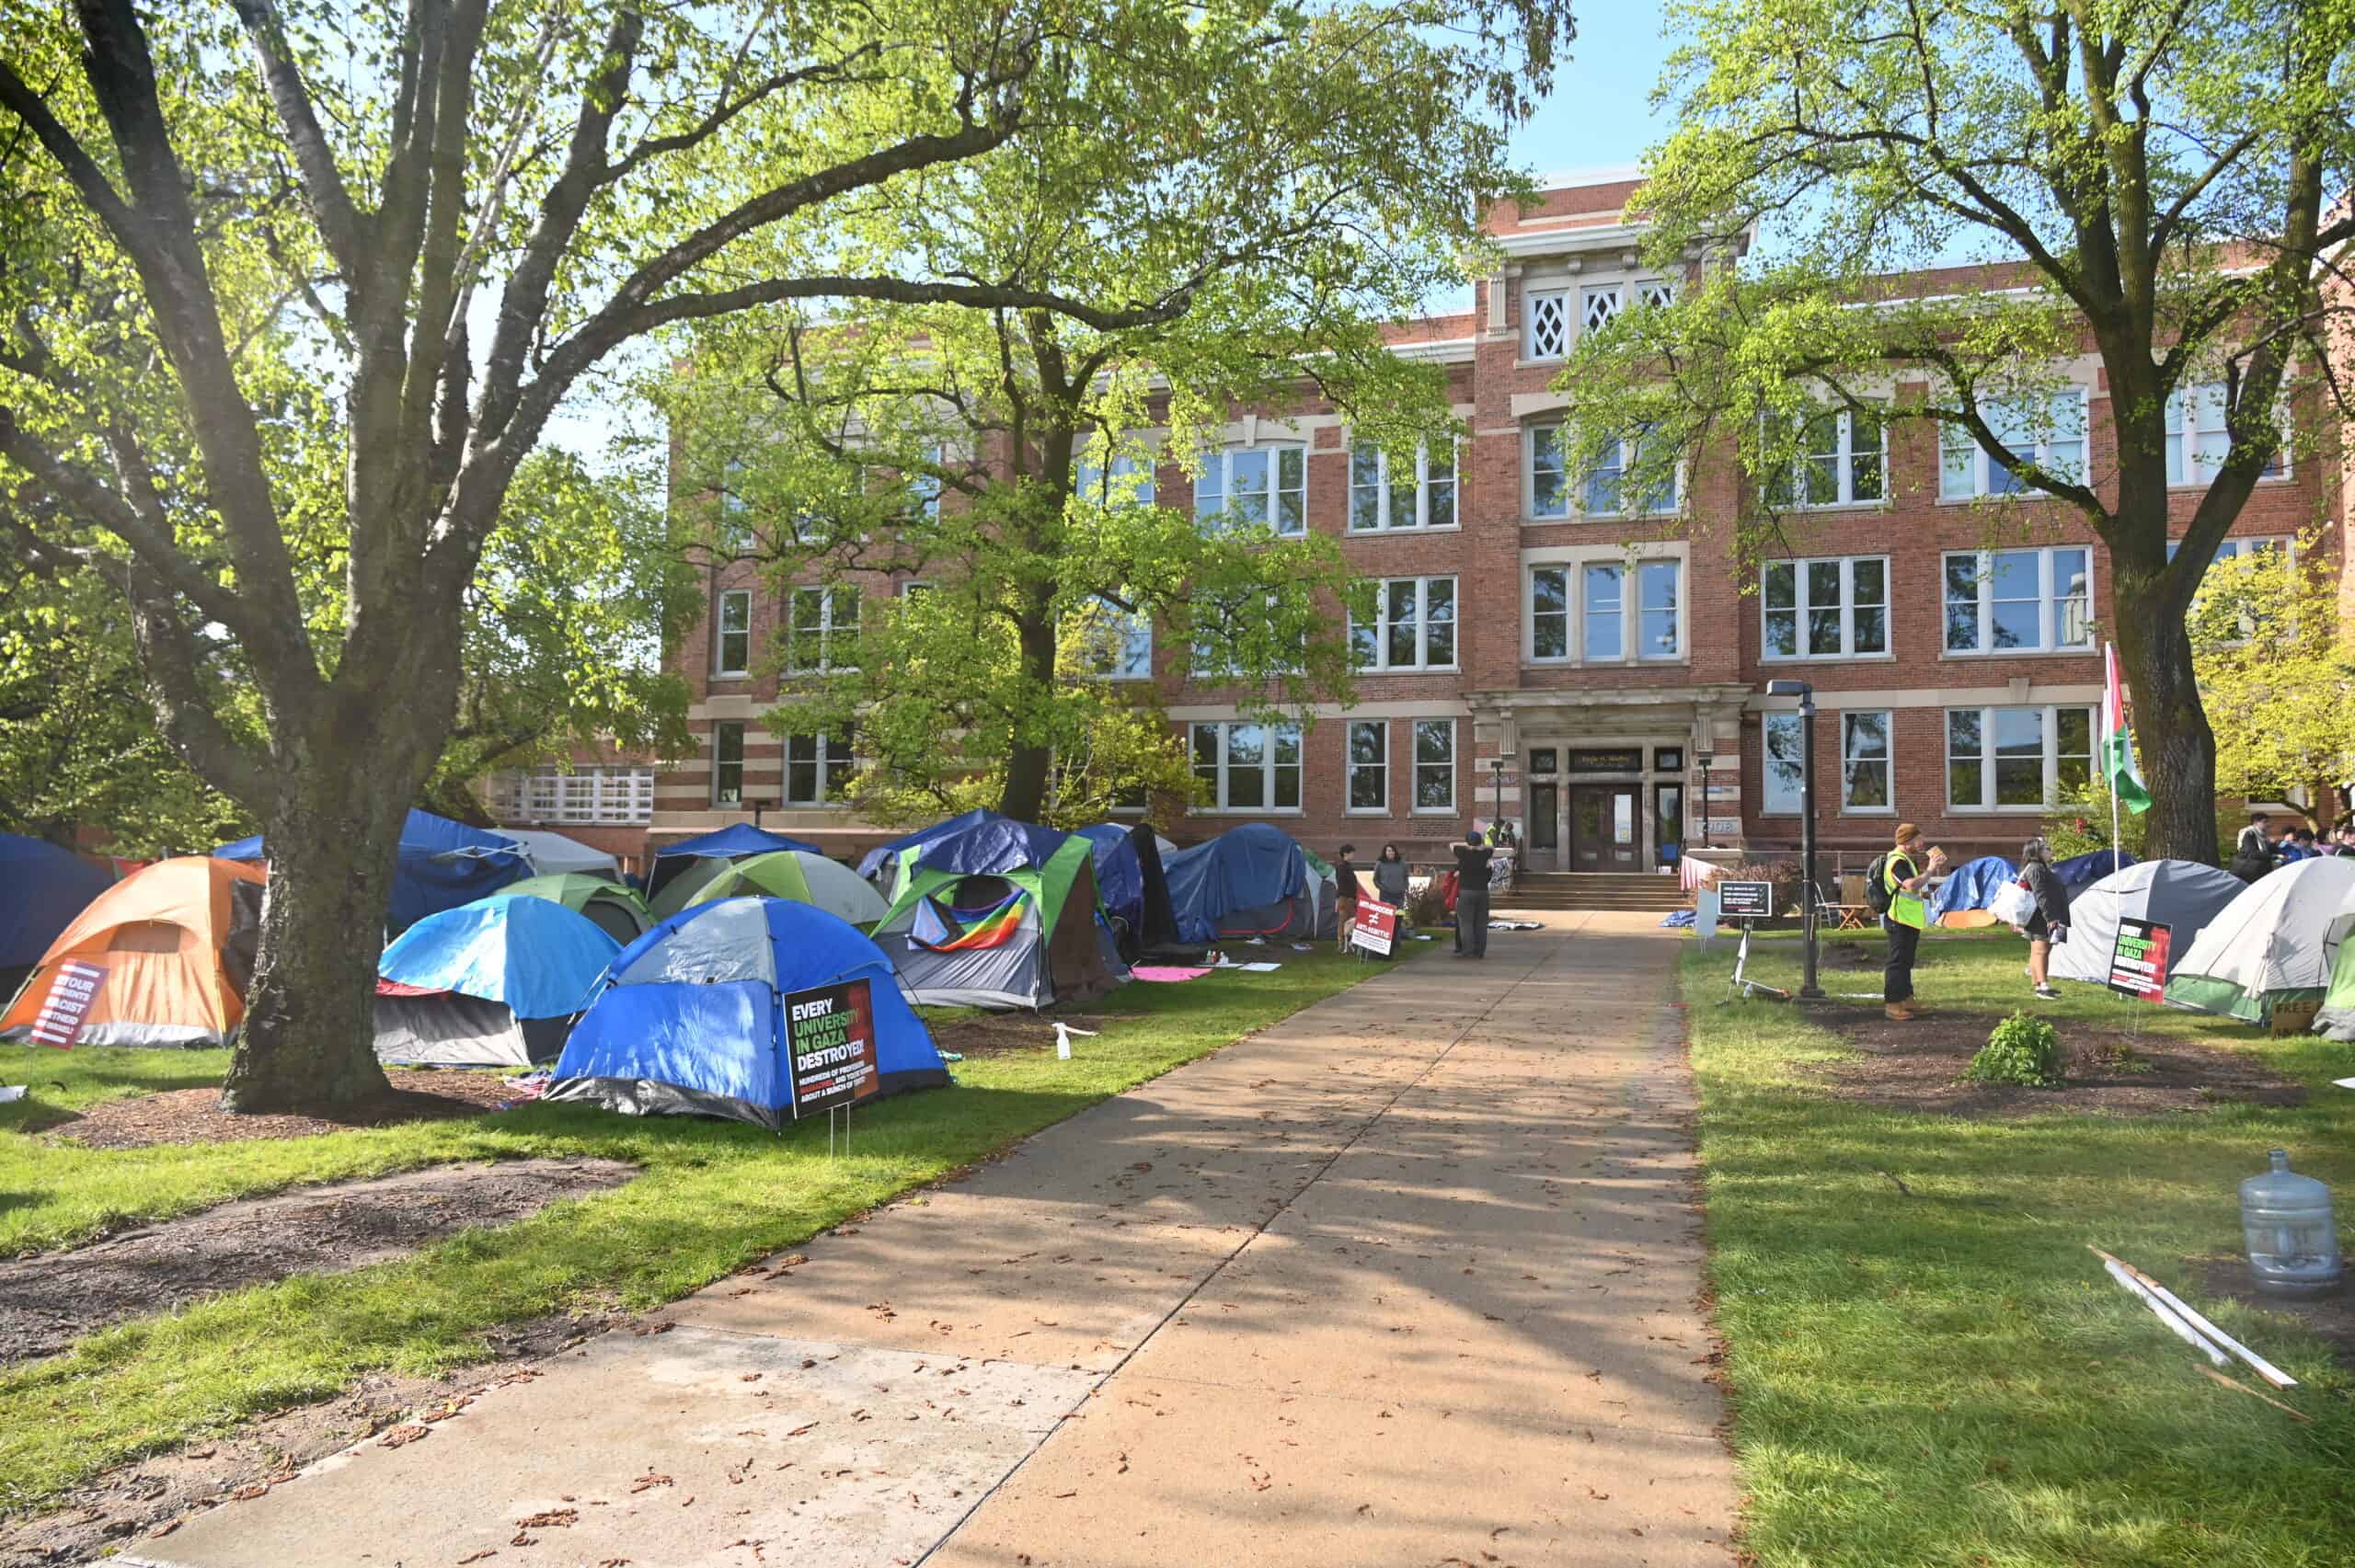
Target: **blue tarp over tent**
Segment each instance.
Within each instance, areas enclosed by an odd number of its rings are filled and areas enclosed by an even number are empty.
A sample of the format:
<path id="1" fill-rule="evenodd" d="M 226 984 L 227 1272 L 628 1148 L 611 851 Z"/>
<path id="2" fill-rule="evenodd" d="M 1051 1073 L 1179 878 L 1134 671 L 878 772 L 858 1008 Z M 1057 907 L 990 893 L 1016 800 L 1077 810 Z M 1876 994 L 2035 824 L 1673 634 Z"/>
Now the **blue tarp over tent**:
<path id="1" fill-rule="evenodd" d="M 412 807 L 403 827 L 385 925 L 396 935 L 428 915 L 472 902 L 533 873 L 516 841 L 491 831 L 474 828 Z M 215 848 L 213 857 L 244 862 L 263 859 L 263 838 L 258 835 Z"/>
<path id="2" fill-rule="evenodd" d="M 379 977 L 400 984 L 503 1002 L 520 1019 L 563 1017 L 582 1010 L 621 945 L 586 917 L 546 898 L 495 896 L 427 917 L 408 929 L 386 948 L 379 962 Z"/>
<path id="3" fill-rule="evenodd" d="M 935 1044 L 902 993 L 897 974 L 881 949 L 850 924 L 813 906 L 774 898 L 741 898 L 695 904 L 655 926 L 615 957 L 588 1011 L 575 1026 L 558 1060 L 546 1098 L 586 1102 L 634 1115 L 697 1114 L 731 1117 L 778 1129 L 793 1115 L 784 1002 L 795 992 L 855 980 L 867 981 L 880 1093 L 946 1083 L 949 1075 Z"/>
<path id="4" fill-rule="evenodd" d="M 1950 912 L 1987 908 L 1999 887 L 2017 876 L 2017 867 L 2001 856 L 1985 856 L 1970 861 L 1954 870 L 1934 894 L 1928 905 L 1932 919 Z"/>
<path id="5" fill-rule="evenodd" d="M 669 844 L 657 851 L 657 860 L 681 856 L 731 860 L 786 850 L 821 854 L 826 852 L 819 845 L 742 822 L 705 834 Z"/>
<path id="6" fill-rule="evenodd" d="M 880 871 L 898 863 L 908 849 L 920 849 L 923 866 L 962 875 L 991 875 L 1043 865 L 1070 835 L 1062 830 L 1013 818 L 984 807 L 937 823 L 872 850 L 860 861 L 859 873 L 872 881 Z"/>
<path id="7" fill-rule="evenodd" d="M 78 914 L 115 880 L 108 870 L 71 852 L 39 839 L 10 833 L 0 833 L 0 970 L 38 965 L 52 942 Z"/>
<path id="8" fill-rule="evenodd" d="M 2128 853 L 2099 850 L 2054 863 L 2051 867 L 2063 886 L 2073 893 L 2088 887 L 2116 871 L 2137 864 L 2137 857 Z M 2180 945 L 2188 951 L 2188 940 L 2183 939 Z"/>
<path id="9" fill-rule="evenodd" d="M 1181 940 L 1193 943 L 1206 943 L 1215 938 L 1220 918 L 1233 911 L 1261 909 L 1291 900 L 1302 894 L 1307 880 L 1306 856 L 1299 844 L 1281 830 L 1267 824 L 1245 823 L 1196 846 L 1179 851 L 1165 859 L 1166 876 Z"/>
<path id="10" fill-rule="evenodd" d="M 1130 826 L 1109 823 L 1082 828 L 1079 833 L 1090 840 L 1099 903 L 1108 912 L 1127 921 L 1132 930 L 1140 930 L 1144 898 L 1143 871 Z"/>

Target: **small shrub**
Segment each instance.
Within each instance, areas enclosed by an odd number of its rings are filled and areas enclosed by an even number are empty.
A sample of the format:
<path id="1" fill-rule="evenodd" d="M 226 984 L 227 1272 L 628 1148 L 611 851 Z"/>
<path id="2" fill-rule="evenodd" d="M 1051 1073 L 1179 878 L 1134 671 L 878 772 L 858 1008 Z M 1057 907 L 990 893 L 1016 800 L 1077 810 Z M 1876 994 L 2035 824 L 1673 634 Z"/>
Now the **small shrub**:
<path id="1" fill-rule="evenodd" d="M 2059 1037 L 2051 1023 L 2017 1011 L 1993 1030 L 1988 1044 L 1976 1053 L 1963 1076 L 1974 1081 L 2046 1088 L 2061 1082 Z"/>

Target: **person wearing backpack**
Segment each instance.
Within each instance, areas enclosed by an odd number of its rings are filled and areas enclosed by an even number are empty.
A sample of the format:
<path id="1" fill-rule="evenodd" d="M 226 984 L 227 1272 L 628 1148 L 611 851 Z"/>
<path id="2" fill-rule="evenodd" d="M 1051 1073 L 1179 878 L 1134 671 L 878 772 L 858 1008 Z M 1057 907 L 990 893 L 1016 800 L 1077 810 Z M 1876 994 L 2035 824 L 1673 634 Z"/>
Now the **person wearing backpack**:
<path id="1" fill-rule="evenodd" d="M 1891 910 L 1900 893 L 1921 898 L 1928 880 L 1945 865 L 1944 851 L 1932 848 L 1924 858 L 1918 826 L 1906 821 L 1894 830 L 1892 851 L 1877 859 L 1867 872 L 1867 902 L 1879 915 L 1889 943 L 1884 979 L 1884 1014 L 1891 1020 L 1907 1021 L 1921 1015 L 1922 1010 L 1914 1000 L 1913 971 L 1922 929 L 1893 918 Z"/>
<path id="2" fill-rule="evenodd" d="M 2019 929 L 2028 941 L 2028 974 L 2035 996 L 2045 1001 L 2058 1000 L 2059 992 L 2049 982 L 2050 950 L 2057 940 L 2065 942 L 2069 908 L 2068 891 L 2051 866 L 2049 842 L 2039 836 L 2023 845 L 2020 882 L 2033 900 L 2033 909 Z"/>

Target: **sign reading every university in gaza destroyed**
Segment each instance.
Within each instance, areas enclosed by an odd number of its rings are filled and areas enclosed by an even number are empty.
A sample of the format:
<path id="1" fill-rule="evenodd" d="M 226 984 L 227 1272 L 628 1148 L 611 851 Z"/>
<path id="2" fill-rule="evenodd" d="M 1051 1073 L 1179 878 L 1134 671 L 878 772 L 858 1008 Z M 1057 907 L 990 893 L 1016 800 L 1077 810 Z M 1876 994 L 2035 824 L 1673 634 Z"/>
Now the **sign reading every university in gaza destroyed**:
<path id="1" fill-rule="evenodd" d="M 791 1063 L 793 1112 L 796 1117 L 848 1105 L 874 1094 L 879 1088 L 869 980 L 860 979 L 789 993 L 785 999 L 788 1052 Z"/>
<path id="2" fill-rule="evenodd" d="M 2163 1001 L 2167 978 L 2172 927 L 2165 923 L 2121 918 L 2110 962 L 2108 984 L 2110 990 L 2153 1002 Z"/>

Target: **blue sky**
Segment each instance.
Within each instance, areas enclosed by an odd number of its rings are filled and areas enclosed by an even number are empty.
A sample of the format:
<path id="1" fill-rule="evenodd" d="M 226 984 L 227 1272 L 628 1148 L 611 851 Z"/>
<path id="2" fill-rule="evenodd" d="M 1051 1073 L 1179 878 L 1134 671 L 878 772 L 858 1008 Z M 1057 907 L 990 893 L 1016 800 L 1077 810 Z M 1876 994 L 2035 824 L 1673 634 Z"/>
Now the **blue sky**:
<path id="1" fill-rule="evenodd" d="M 1658 0 L 1590 0 L 1577 7 L 1578 32 L 1569 60 L 1557 65 L 1553 91 L 1535 117 L 1515 137 L 1515 152 L 1538 176 L 1636 164 L 1648 147 L 1665 136 L 1666 126 L 1648 102 L 1668 52 Z"/>

